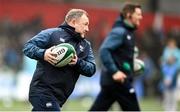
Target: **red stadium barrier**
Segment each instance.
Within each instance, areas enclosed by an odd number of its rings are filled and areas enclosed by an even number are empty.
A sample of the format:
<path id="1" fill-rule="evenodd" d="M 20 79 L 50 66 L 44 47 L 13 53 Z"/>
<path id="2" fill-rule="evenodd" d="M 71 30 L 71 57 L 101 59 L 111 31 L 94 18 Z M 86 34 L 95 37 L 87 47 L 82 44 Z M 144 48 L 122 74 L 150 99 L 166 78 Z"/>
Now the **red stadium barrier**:
<path id="1" fill-rule="evenodd" d="M 117 16 L 118 16 L 119 12 L 118 10 L 106 8 L 99 8 L 94 6 L 73 4 L 57 3 L 59 4 L 54 3 L 40 2 L 16 2 L 0 1 L 0 20 L 9 18 L 13 22 L 27 22 L 35 17 L 42 17 L 44 27 L 53 27 L 63 22 L 65 13 L 71 8 L 81 8 L 87 10 L 90 16 L 90 29 L 94 29 L 93 28 L 98 26 L 102 21 L 102 23 L 104 22 L 110 26 L 112 26 L 113 23 Z M 164 16 L 164 30 L 167 31 L 171 29 L 172 27 L 176 27 L 180 28 L 180 17 Z M 152 26 L 154 19 L 154 14 L 148 13 L 144 13 L 144 19 L 142 20 L 142 24 L 139 29 L 138 32 L 143 32 L 145 28 L 150 27 Z"/>

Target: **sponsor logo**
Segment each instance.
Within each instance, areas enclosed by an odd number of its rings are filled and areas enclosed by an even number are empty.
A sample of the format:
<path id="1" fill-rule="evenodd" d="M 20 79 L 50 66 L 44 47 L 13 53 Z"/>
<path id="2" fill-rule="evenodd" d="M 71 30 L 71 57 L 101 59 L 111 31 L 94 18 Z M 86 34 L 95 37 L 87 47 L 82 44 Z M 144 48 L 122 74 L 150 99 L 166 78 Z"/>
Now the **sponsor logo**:
<path id="1" fill-rule="evenodd" d="M 131 36 L 129 35 L 127 35 L 127 39 L 130 40 L 131 40 Z"/>
<path id="2" fill-rule="evenodd" d="M 51 102 L 47 102 L 46 105 L 46 107 L 52 107 L 52 103 Z"/>
<path id="3" fill-rule="evenodd" d="M 129 93 L 134 93 L 135 91 L 134 87 L 133 89 L 132 87 L 130 90 L 129 88 Z"/>

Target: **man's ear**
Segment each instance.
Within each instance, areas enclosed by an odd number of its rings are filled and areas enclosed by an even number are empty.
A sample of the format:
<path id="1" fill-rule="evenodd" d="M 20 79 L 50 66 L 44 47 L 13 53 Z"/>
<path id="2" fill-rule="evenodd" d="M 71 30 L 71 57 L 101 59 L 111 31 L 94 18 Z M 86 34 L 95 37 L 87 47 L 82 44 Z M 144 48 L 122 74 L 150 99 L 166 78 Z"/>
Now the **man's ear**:
<path id="1" fill-rule="evenodd" d="M 129 13 L 127 13 L 126 17 L 127 15 L 127 19 L 131 19 L 131 14 Z"/>
<path id="2" fill-rule="evenodd" d="M 74 27 L 76 23 L 76 19 L 72 19 L 71 21 L 73 25 Z"/>

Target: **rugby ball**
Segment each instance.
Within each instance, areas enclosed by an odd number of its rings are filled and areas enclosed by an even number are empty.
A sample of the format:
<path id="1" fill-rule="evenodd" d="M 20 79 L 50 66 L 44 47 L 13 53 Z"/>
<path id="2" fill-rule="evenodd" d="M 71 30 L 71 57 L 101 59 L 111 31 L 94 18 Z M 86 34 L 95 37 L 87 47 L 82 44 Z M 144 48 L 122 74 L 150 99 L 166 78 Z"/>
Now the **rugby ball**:
<path id="1" fill-rule="evenodd" d="M 142 60 L 135 58 L 134 59 L 134 69 L 135 75 L 140 75 L 144 72 L 145 66 L 144 62 Z"/>
<path id="2" fill-rule="evenodd" d="M 58 62 L 53 65 L 57 67 L 62 67 L 67 65 L 72 59 L 76 53 L 75 49 L 74 48 L 71 44 L 67 43 L 62 43 L 56 46 L 52 49 L 52 52 L 56 54 L 56 56 L 55 56 L 58 61 L 56 61 Z"/>

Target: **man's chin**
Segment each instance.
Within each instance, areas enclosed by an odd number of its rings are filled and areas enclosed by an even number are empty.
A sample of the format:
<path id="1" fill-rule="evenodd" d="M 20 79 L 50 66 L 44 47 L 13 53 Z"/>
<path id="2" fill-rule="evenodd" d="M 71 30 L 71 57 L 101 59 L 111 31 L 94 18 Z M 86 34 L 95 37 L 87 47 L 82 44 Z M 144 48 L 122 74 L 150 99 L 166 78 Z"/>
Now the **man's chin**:
<path id="1" fill-rule="evenodd" d="M 140 23 L 138 23 L 134 26 L 139 27 L 140 25 Z"/>
<path id="2" fill-rule="evenodd" d="M 85 35 L 81 35 L 82 38 L 85 38 Z"/>

